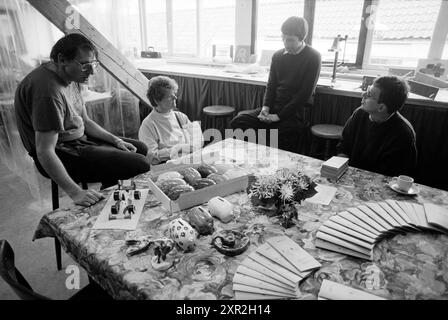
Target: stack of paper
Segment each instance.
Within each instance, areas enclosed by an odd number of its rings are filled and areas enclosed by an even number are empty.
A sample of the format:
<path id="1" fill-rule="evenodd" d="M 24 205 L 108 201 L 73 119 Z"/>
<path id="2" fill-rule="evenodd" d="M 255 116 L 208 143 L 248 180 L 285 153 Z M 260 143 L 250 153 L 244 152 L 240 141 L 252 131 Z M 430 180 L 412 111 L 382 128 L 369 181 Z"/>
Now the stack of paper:
<path id="1" fill-rule="evenodd" d="M 418 232 L 426 230 L 436 231 L 448 234 L 448 210 L 439 206 L 427 203 L 423 205 L 415 203 L 391 200 L 376 203 L 372 202 L 361 205 L 355 208 L 350 208 L 332 217 L 323 224 L 317 232 L 315 245 L 317 247 L 364 259 L 368 260 L 372 260 L 372 256 L 374 245 L 386 236 L 395 234 L 411 232 Z"/>
<path id="2" fill-rule="evenodd" d="M 321 176 L 329 178 L 338 179 L 343 175 L 348 168 L 348 158 L 333 156 L 328 160 L 323 163 L 321 169 Z"/>
<path id="3" fill-rule="evenodd" d="M 266 299 L 285 299 L 298 297 L 298 283 L 314 270 L 322 265 L 291 239 L 285 236 L 278 236 L 270 239 L 247 257 L 237 269 L 233 281 L 233 289 L 235 292 L 235 298 L 239 300 Z"/>
<path id="4" fill-rule="evenodd" d="M 384 298 L 356 289 L 347 286 L 328 280 L 324 279 L 322 283 L 321 288 L 318 295 L 318 300 L 385 300 Z"/>

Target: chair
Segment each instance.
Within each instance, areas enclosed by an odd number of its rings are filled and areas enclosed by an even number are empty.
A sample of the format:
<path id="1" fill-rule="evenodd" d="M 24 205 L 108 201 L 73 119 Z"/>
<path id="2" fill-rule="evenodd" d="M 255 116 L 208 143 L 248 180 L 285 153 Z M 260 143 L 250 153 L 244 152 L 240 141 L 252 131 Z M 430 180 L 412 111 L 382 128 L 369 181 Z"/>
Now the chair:
<path id="1" fill-rule="evenodd" d="M 229 127 L 229 122 L 233 117 L 235 113 L 235 108 L 233 107 L 221 105 L 211 105 L 213 106 L 208 106 L 203 109 L 203 113 L 205 117 L 203 126 L 202 130 L 204 131 L 211 128 L 218 129 L 221 133 L 222 139 L 225 139 L 225 129 Z"/>
<path id="2" fill-rule="evenodd" d="M 331 150 L 332 142 L 337 141 L 342 137 L 343 127 L 341 126 L 329 124 L 319 124 L 311 127 L 311 131 L 314 136 L 325 140 L 325 145 L 324 158 L 325 160 L 329 158 L 331 154 Z"/>
<path id="3" fill-rule="evenodd" d="M 51 180 L 51 186 L 52 206 L 52 210 L 55 210 L 59 208 L 59 193 L 58 186 L 49 176 L 37 161 L 36 163 L 35 161 L 36 167 L 41 175 L 46 178 Z M 55 250 L 56 256 L 57 270 L 61 270 L 63 268 L 62 267 L 61 245 L 59 241 L 55 236 Z M 81 182 L 81 185 L 84 190 L 88 190 L 88 184 L 85 182 Z"/>
<path id="4" fill-rule="evenodd" d="M 7 240 L 0 240 L 0 275 L 5 281 L 22 300 L 51 300 L 50 298 L 33 291 L 33 289 L 20 272 L 15 266 L 14 252 Z M 89 281 L 90 283 L 85 287 L 78 291 L 76 294 L 69 298 L 71 300 L 112 300 L 112 297 L 103 290 L 93 281 Z"/>

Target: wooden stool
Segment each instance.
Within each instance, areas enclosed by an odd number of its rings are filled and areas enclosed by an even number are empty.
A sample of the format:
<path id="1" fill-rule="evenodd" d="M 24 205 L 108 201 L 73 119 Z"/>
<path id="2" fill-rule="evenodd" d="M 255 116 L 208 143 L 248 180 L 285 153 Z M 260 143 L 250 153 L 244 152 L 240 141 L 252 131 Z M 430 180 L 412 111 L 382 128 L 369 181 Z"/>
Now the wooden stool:
<path id="1" fill-rule="evenodd" d="M 313 135 L 319 138 L 321 138 L 325 140 L 325 145 L 324 160 L 326 160 L 330 157 L 331 153 L 330 154 L 331 145 L 332 141 L 339 140 L 342 136 L 343 127 L 338 125 L 326 124 L 319 124 L 311 127 L 311 131 Z"/>
<path id="2" fill-rule="evenodd" d="M 219 130 L 221 133 L 221 138 L 225 140 L 225 129 L 228 128 L 228 121 L 233 118 L 235 112 L 235 108 L 233 107 L 221 105 L 215 105 L 211 106 L 208 106 L 203 109 L 203 114 L 205 115 L 204 124 L 202 130 L 204 131 L 207 129 L 213 128 Z"/>

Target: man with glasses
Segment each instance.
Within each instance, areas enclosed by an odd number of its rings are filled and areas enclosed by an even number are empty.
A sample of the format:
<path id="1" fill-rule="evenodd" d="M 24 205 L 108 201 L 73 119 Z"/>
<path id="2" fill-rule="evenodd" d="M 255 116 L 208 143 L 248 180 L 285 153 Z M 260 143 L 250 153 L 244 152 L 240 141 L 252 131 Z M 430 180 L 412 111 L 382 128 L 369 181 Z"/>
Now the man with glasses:
<path id="1" fill-rule="evenodd" d="M 308 32 L 308 24 L 304 18 L 294 16 L 289 18 L 282 24 L 281 29 L 284 48 L 274 53 L 271 63 L 269 77 L 262 107 L 253 110 L 240 112 L 231 122 L 232 129 L 259 129 L 278 130 L 278 138 L 279 148 L 288 151 L 297 152 L 299 138 L 307 127 L 306 107 L 313 93 L 319 76 L 321 64 L 321 54 L 305 43 Z"/>
<path id="2" fill-rule="evenodd" d="M 93 205 L 103 197 L 96 190 L 82 190 L 76 182 L 102 182 L 103 188 L 116 184 L 118 179 L 127 179 L 149 170 L 150 166 L 146 158 L 147 149 L 145 145 L 137 140 L 120 138 L 106 131 L 88 117 L 83 99 L 81 95 L 80 84 L 87 83 L 89 76 L 93 74 L 98 65 L 96 48 L 88 39 L 79 34 L 70 34 L 60 39 L 53 47 L 50 55 L 51 61 L 38 67 L 25 77 L 18 86 L 15 97 L 15 109 L 18 128 L 23 144 L 35 162 L 40 172 L 54 180 L 71 198 L 77 204 L 85 206 Z"/>
<path id="3" fill-rule="evenodd" d="M 339 156 L 349 157 L 349 165 L 390 176 L 395 176 L 403 174 L 412 175 L 415 169 L 417 161 L 416 134 L 411 124 L 399 112 L 405 103 L 409 91 L 409 87 L 406 81 L 394 76 L 378 77 L 362 96 L 362 106 L 356 109 L 345 125 L 341 139 L 338 145 Z"/>

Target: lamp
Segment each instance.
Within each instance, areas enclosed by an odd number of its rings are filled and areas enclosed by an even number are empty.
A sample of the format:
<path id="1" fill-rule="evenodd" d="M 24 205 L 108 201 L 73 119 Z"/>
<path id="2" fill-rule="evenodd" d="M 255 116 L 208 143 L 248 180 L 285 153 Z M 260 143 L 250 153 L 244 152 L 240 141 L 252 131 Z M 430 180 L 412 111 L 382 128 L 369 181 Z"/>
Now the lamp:
<path id="1" fill-rule="evenodd" d="M 343 64 L 345 60 L 345 52 L 348 36 L 349 35 L 345 35 L 344 39 L 340 34 L 336 37 L 335 36 L 331 49 L 328 50 L 331 52 L 335 52 L 335 55 L 333 67 L 332 81 L 330 82 L 335 83 L 336 81 L 336 70 L 338 66 L 337 63 L 338 63 L 338 59 L 340 48 L 340 43 L 341 41 L 345 41 L 343 56 Z"/>

